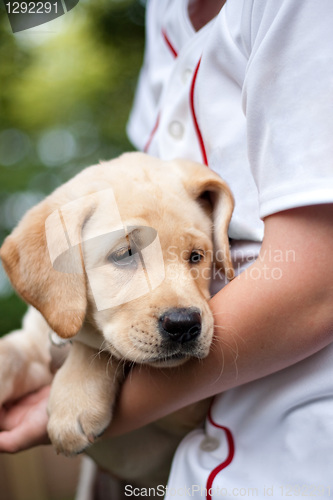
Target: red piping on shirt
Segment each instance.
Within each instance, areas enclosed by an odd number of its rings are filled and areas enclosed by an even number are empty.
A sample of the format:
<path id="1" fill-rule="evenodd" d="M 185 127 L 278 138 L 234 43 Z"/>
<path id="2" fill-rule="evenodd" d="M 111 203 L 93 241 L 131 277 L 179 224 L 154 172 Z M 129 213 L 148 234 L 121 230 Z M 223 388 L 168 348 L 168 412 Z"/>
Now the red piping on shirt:
<path id="1" fill-rule="evenodd" d="M 160 118 L 160 114 L 159 112 L 154 126 L 151 132 L 147 142 L 146 143 L 143 149 L 144 152 L 147 153 L 153 138 L 159 125 Z"/>
<path id="2" fill-rule="evenodd" d="M 212 500 L 212 496 L 211 494 L 213 482 L 218 473 L 224 469 L 232 462 L 235 452 L 235 448 L 233 436 L 231 432 L 227 427 L 220 425 L 213 421 L 211 410 L 212 406 L 211 404 L 207 417 L 209 422 L 215 427 L 223 430 L 226 434 L 228 445 L 228 455 L 225 461 L 218 465 L 210 474 L 207 481 L 206 486 L 206 500 Z"/>
<path id="3" fill-rule="evenodd" d="M 162 35 L 165 41 L 173 56 L 176 58 L 178 57 L 178 53 L 173 45 L 169 39 L 167 34 L 165 30 L 163 28 L 162 30 Z"/>
<path id="4" fill-rule="evenodd" d="M 148 140 L 143 149 L 144 152 L 147 153 L 153 138 L 159 125 L 160 117 L 160 112 L 157 117 L 156 121 L 148 139 Z M 161 31 L 164 39 L 174 58 L 178 58 L 178 54 L 175 48 L 169 39 L 167 34 L 165 30 L 163 28 Z"/>
<path id="5" fill-rule="evenodd" d="M 195 129 L 199 143 L 200 148 L 203 160 L 203 162 L 207 167 L 208 165 L 208 160 L 205 146 L 202 135 L 200 130 L 195 111 L 194 100 L 194 93 L 197 76 L 201 61 L 201 57 L 195 69 L 191 85 L 190 94 L 190 106 Z"/>

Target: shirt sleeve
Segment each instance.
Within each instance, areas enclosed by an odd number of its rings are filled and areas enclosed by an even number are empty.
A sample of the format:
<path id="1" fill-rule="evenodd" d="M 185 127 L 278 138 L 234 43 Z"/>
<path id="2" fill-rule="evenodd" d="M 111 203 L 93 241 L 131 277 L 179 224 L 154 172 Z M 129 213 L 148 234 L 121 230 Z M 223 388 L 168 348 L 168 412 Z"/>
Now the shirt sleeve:
<path id="1" fill-rule="evenodd" d="M 260 214 L 262 218 L 275 212 L 299 206 L 333 202 L 333 0 L 252 0 L 251 35 L 248 41 L 249 57 L 243 89 L 243 105 L 247 120 L 248 152 L 252 173 L 259 192 Z"/>

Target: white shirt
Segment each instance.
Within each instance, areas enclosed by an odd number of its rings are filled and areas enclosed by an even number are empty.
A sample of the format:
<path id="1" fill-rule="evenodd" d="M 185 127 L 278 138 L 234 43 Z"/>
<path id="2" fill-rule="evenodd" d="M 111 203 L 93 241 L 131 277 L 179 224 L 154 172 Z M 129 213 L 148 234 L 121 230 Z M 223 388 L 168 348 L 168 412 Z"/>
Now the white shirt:
<path id="1" fill-rule="evenodd" d="M 198 32 L 194 31 L 188 17 L 186 0 L 149 0 L 147 17 L 147 49 L 127 133 L 137 148 L 164 159 L 183 157 L 206 163 L 227 181 L 234 194 L 236 205 L 229 232 L 232 239 L 261 242 L 263 234 L 262 217 L 298 206 L 333 202 L 333 0 L 228 0 L 218 16 Z M 200 498 L 270 497 L 305 496 L 327 498 L 333 495 L 331 448 L 333 441 L 333 345 L 313 356 L 285 370 L 216 397 L 204 431 L 198 430 L 186 437 L 176 454 L 169 481 L 167 498 L 188 496 L 190 486 L 192 496 Z M 249 243 L 242 247 L 243 255 L 256 251 L 257 246 Z"/>
<path id="2" fill-rule="evenodd" d="M 333 61 L 332 0 L 318 0 L 315 6 L 312 0 L 228 0 L 218 17 L 195 34 L 188 18 L 186 0 L 162 0 L 149 3 L 147 25 L 147 50 L 128 130 L 131 141 L 142 151 L 147 144 L 159 116 L 159 122 L 148 148 L 150 154 L 166 159 L 182 157 L 203 161 L 190 108 L 190 88 L 195 68 L 202 55 L 202 60 L 195 85 L 195 110 L 207 153 L 210 167 L 217 171 L 230 185 L 236 200 L 235 212 L 230 227 L 230 237 L 237 239 L 262 240 L 263 228 L 260 218 L 278 211 L 299 206 L 332 201 L 333 185 L 333 142 L 332 76 Z M 164 32 L 179 56 L 174 56 L 164 38 Z"/>

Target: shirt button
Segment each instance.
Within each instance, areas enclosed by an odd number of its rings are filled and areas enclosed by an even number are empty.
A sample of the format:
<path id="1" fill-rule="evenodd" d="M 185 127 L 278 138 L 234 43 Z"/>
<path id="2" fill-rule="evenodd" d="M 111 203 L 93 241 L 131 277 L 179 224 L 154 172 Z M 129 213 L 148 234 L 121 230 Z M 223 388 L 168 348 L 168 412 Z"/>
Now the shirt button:
<path id="1" fill-rule="evenodd" d="M 203 451 L 210 452 L 215 450 L 219 447 L 220 443 L 218 439 L 211 437 L 205 437 L 202 441 L 200 445 L 200 449 Z"/>
<path id="2" fill-rule="evenodd" d="M 172 121 L 169 125 L 168 129 L 169 133 L 173 138 L 178 140 L 182 139 L 182 138 L 184 134 L 184 126 L 178 121 Z"/>
<path id="3" fill-rule="evenodd" d="M 188 81 L 189 81 L 192 76 L 193 72 L 192 70 L 188 68 L 189 69 L 185 69 L 182 74 L 182 80 L 185 85 Z"/>

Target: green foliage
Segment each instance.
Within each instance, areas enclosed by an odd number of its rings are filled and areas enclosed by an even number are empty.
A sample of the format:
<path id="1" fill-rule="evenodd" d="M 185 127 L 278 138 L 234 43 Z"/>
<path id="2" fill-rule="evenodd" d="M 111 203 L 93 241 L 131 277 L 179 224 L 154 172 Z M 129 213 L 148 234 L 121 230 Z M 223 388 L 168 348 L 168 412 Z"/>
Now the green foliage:
<path id="1" fill-rule="evenodd" d="M 126 0 L 81 0 L 79 4 L 65 16 L 32 30 L 12 34 L 3 6 L 0 2 L 0 218 L 0 244 L 26 210 L 59 185 L 85 166 L 113 157 L 132 148 L 126 137 L 125 128 L 133 97 L 137 77 L 142 60 L 144 36 L 144 8 L 142 2 Z M 11 291 L 0 265 L 0 335 L 19 326 L 24 305 Z"/>

